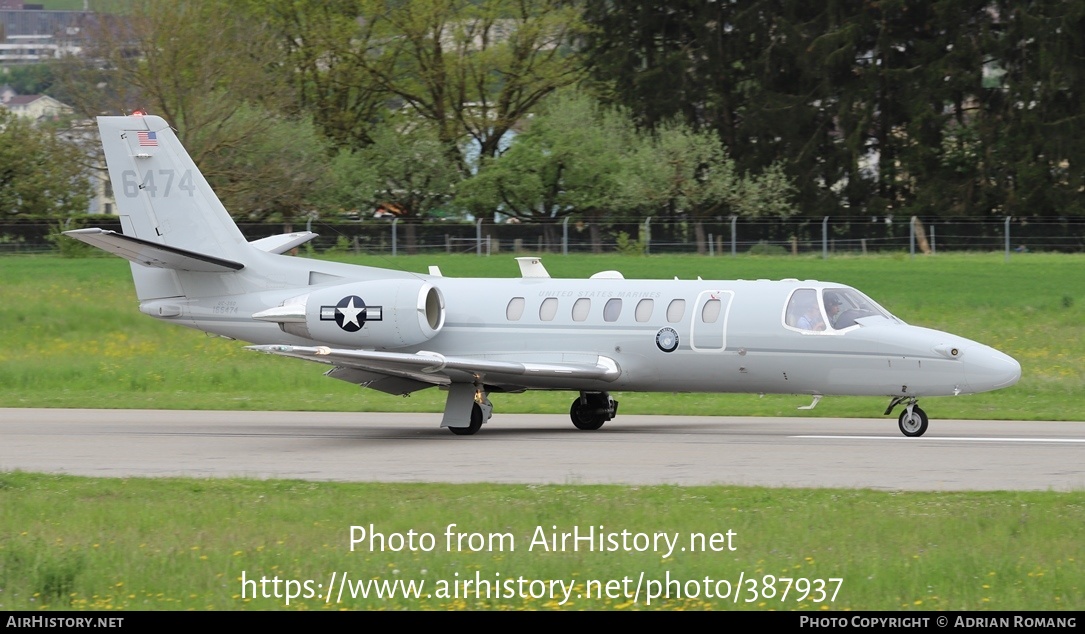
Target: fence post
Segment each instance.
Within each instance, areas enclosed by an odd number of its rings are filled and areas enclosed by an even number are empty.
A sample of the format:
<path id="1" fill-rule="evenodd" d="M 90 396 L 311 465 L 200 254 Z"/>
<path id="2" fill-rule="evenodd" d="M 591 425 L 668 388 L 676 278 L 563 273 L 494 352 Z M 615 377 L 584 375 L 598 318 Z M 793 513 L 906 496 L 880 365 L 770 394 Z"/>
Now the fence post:
<path id="1" fill-rule="evenodd" d="M 910 232 L 910 258 L 914 260 L 915 252 L 915 225 L 917 220 L 917 216 L 912 216 L 910 220 L 909 226 Z"/>
<path id="2" fill-rule="evenodd" d="M 647 216 L 645 220 L 644 225 L 644 252 L 647 256 L 650 252 L 651 235 L 650 230 L 650 226 L 651 216 Z"/>
<path id="3" fill-rule="evenodd" d="M 1007 216 L 1005 219 L 1005 254 L 1004 261 L 1008 262 L 1010 258 L 1010 223 L 1013 216 Z"/>
<path id="4" fill-rule="evenodd" d="M 562 255 L 567 257 L 568 253 L 568 228 L 569 216 L 565 216 L 562 223 Z"/>
<path id="5" fill-rule="evenodd" d="M 483 219 L 479 218 L 476 223 L 476 255 L 481 257 L 482 253 L 482 225 Z"/>
<path id="6" fill-rule="evenodd" d="M 391 224 L 392 244 L 392 255 L 394 258 L 397 254 L 397 224 L 399 219 L 398 217 L 394 217 Z"/>
<path id="7" fill-rule="evenodd" d="M 736 229 L 737 221 L 737 216 L 733 214 L 730 218 L 731 222 L 731 255 L 734 256 L 737 254 Z"/>
<path id="8" fill-rule="evenodd" d="M 828 259 L 828 240 L 827 236 L 829 216 L 824 216 L 822 223 L 822 229 L 823 237 L 822 241 L 823 251 L 823 259 Z"/>
<path id="9" fill-rule="evenodd" d="M 714 258 L 715 254 L 715 248 L 714 235 L 710 233 L 708 234 L 709 250 L 709 256 Z"/>

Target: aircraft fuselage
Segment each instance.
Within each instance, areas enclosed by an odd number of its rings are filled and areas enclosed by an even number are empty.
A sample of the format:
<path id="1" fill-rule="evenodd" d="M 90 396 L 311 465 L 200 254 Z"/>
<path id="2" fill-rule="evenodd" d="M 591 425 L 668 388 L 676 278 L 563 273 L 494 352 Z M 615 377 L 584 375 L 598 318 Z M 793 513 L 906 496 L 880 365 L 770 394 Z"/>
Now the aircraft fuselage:
<path id="1" fill-rule="evenodd" d="M 443 355 L 492 359 L 573 360 L 595 355 L 613 360 L 621 374 L 612 380 L 547 377 L 486 377 L 485 382 L 495 389 L 514 391 L 522 389 L 771 393 L 890 396 L 943 396 L 992 390 L 1014 383 L 1020 371 L 1015 360 L 985 345 L 952 334 L 908 325 L 894 318 L 875 317 L 867 324 L 842 330 L 807 331 L 787 326 L 784 308 L 797 290 L 847 289 L 843 285 L 812 281 L 719 281 L 522 278 L 452 278 L 394 272 L 399 280 L 423 280 L 439 289 L 446 303 L 443 329 L 428 340 L 415 345 L 389 346 L 375 334 L 372 320 L 337 341 L 314 340 L 285 333 L 277 324 L 251 320 L 251 315 L 322 287 L 344 295 L 354 290 L 335 291 L 351 283 L 358 287 L 356 295 L 372 307 L 376 302 L 364 292 L 375 269 L 296 259 L 285 270 L 301 267 L 307 279 L 314 273 L 337 277 L 331 284 L 191 299 L 170 298 L 143 302 L 143 311 L 159 317 L 161 304 L 183 308 L 162 319 L 256 344 L 354 346 L 399 352 L 439 351 Z M 706 305 L 719 301 L 717 314 L 706 314 Z"/>

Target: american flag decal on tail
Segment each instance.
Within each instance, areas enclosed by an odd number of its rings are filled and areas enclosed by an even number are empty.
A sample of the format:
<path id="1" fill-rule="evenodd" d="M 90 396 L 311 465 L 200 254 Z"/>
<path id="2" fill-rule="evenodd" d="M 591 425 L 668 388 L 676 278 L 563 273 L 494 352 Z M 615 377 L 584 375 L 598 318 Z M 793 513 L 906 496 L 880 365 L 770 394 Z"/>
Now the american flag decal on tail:
<path id="1" fill-rule="evenodd" d="M 139 146 L 144 147 L 155 147 L 158 145 L 157 136 L 155 131 L 137 131 Z"/>

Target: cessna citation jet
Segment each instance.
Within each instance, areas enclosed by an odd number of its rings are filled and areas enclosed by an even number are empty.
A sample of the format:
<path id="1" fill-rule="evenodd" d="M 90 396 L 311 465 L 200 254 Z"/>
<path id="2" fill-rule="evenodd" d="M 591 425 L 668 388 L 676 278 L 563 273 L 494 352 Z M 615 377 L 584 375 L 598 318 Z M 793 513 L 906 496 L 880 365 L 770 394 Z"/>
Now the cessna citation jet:
<path id="1" fill-rule="evenodd" d="M 569 411 L 574 426 L 596 431 L 618 411 L 611 391 L 782 393 L 811 395 L 811 410 L 824 395 L 862 395 L 890 397 L 887 415 L 900 404 L 899 429 L 907 436 L 921 436 L 928 428 L 928 416 L 916 405 L 919 397 L 976 393 L 1012 386 L 1021 377 L 1018 361 L 985 345 L 943 332 L 907 325 L 857 290 L 840 284 L 811 281 L 731 281 L 627 280 L 612 270 L 584 279 L 553 279 L 537 258 L 520 258 L 521 278 L 461 279 L 443 277 L 435 266 L 426 275 L 282 255 L 315 236 L 307 231 L 247 241 L 164 119 L 139 115 L 97 118 L 124 233 L 95 229 L 67 231 L 70 236 L 130 260 L 141 312 L 161 320 L 252 343 L 252 350 L 327 364 L 327 376 L 399 396 L 435 386 L 448 391 L 442 426 L 459 435 L 475 434 L 491 415 L 490 393 L 535 390 L 578 391 Z"/>

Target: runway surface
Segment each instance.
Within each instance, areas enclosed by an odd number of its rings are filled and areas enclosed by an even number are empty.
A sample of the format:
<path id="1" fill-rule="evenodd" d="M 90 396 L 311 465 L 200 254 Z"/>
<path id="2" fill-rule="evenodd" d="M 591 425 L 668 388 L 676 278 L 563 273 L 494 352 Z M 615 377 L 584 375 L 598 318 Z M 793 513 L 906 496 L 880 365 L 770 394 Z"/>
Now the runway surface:
<path id="1" fill-rule="evenodd" d="M 499 414 L 475 436 L 459 437 L 439 428 L 440 414 L 22 409 L 0 409 L 0 471 L 18 470 L 109 477 L 140 476 L 243 477 L 349 481 L 551 483 L 568 484 L 595 483 L 869 488 L 887 490 L 1085 490 L 1085 423 L 934 420 L 922 438 L 905 438 L 898 430 L 895 418 L 867 419 L 649 416 L 621 416 L 594 433 L 576 430 L 565 416 Z"/>

